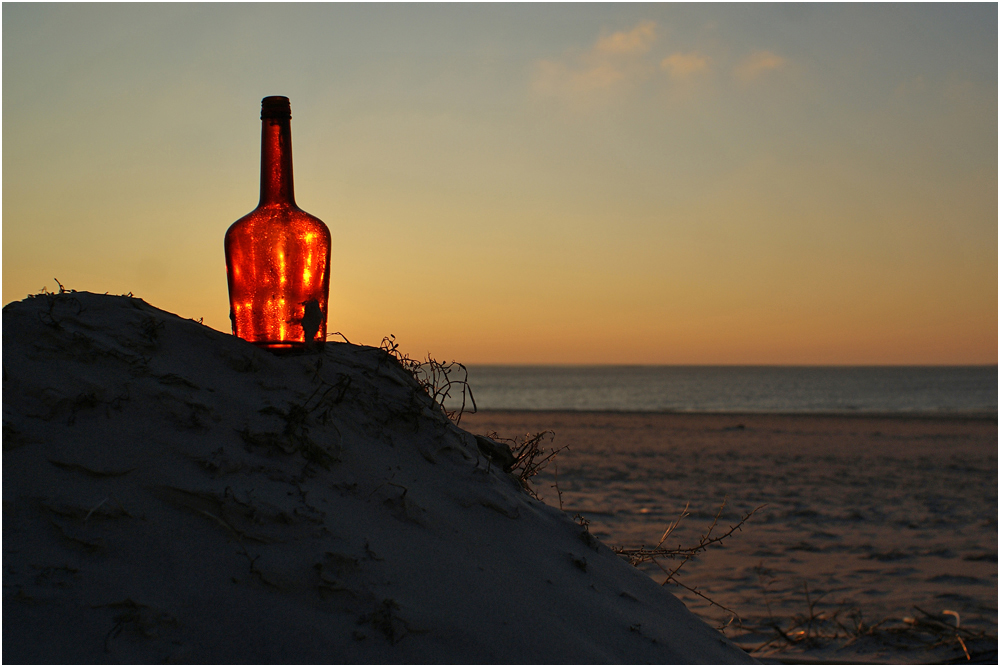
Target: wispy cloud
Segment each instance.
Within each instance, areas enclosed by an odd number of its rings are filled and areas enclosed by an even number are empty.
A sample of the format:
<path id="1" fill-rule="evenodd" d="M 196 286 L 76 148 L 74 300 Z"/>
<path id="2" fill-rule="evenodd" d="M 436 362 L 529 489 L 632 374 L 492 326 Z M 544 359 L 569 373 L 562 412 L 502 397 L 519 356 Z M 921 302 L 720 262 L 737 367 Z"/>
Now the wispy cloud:
<path id="1" fill-rule="evenodd" d="M 656 24 L 651 21 L 642 21 L 630 29 L 602 35 L 590 49 L 582 53 L 570 54 L 561 59 L 543 60 L 536 63 L 533 80 L 533 88 L 538 92 L 546 94 L 574 94 L 607 89 L 618 84 L 637 81 L 648 75 L 648 66 L 642 57 L 651 47 L 656 40 Z"/>
<path id="2" fill-rule="evenodd" d="M 788 64 L 786 59 L 768 50 L 761 50 L 750 54 L 737 64 L 734 70 L 734 76 L 741 82 L 748 83 L 757 79 L 766 72 L 783 69 Z"/>
<path id="3" fill-rule="evenodd" d="M 680 80 L 685 79 L 697 74 L 707 71 L 709 67 L 709 58 L 693 52 L 691 53 L 675 53 L 663 59 L 660 64 L 661 68 L 667 72 L 671 78 Z"/>
<path id="4" fill-rule="evenodd" d="M 548 96 L 563 96 L 576 102 L 621 99 L 622 94 L 639 86 L 661 87 L 661 100 L 691 100 L 709 95 L 718 83 L 711 75 L 715 69 L 730 70 L 737 85 L 745 85 L 763 78 L 769 73 L 792 68 L 792 63 L 784 57 L 770 50 L 757 50 L 734 62 L 694 43 L 683 51 L 674 46 L 668 50 L 658 44 L 658 26 L 654 21 L 643 20 L 626 29 L 615 31 L 604 30 L 587 49 L 569 51 L 561 57 L 540 60 L 535 63 L 532 82 L 535 92 Z"/>
<path id="5" fill-rule="evenodd" d="M 652 21 L 642 21 L 629 31 L 619 31 L 600 38 L 594 48 L 595 53 L 615 55 L 616 54 L 639 54 L 647 51 L 656 39 L 656 24 Z"/>

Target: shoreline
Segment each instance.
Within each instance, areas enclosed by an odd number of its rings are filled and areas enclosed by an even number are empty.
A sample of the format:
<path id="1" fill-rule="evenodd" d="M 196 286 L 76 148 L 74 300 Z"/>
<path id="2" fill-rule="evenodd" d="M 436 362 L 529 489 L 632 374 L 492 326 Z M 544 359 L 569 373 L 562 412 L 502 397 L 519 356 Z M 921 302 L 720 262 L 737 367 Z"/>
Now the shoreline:
<path id="1" fill-rule="evenodd" d="M 707 417 L 788 418 L 823 418 L 917 420 L 942 421 L 997 421 L 1000 416 L 997 412 L 915 412 L 911 413 L 889 412 L 772 412 L 730 411 L 638 410 L 542 408 L 532 409 L 518 408 L 479 408 L 474 411 L 465 410 L 462 414 L 463 418 L 472 415 L 494 416 L 523 414 L 537 416 L 546 414 L 573 415 L 650 416 Z"/>

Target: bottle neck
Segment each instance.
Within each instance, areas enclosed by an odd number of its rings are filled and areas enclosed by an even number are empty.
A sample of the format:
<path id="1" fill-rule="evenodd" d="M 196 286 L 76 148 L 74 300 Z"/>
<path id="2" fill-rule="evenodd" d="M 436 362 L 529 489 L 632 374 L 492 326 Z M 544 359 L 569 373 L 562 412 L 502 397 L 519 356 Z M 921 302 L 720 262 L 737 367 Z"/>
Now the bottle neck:
<path id="1" fill-rule="evenodd" d="M 262 122 L 261 179 L 259 206 L 282 204 L 295 206 L 292 170 L 292 159 L 290 118 L 272 118 L 264 117 Z"/>

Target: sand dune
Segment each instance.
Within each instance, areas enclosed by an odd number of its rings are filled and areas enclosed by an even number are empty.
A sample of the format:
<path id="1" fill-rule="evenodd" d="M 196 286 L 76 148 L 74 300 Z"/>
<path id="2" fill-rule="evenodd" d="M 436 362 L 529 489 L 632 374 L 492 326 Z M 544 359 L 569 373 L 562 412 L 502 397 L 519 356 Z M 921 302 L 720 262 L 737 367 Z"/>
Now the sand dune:
<path id="1" fill-rule="evenodd" d="M 240 340 L 126 297 L 71 292 L 33 296 L 3 308 L 4 662 L 437 663 L 749 662 L 747 655 L 685 609 L 679 601 L 585 533 L 569 516 L 528 496 L 511 476 L 483 455 L 474 437 L 451 423 L 405 371 L 381 350 L 344 344 L 328 345 L 322 355 L 276 358 Z"/>

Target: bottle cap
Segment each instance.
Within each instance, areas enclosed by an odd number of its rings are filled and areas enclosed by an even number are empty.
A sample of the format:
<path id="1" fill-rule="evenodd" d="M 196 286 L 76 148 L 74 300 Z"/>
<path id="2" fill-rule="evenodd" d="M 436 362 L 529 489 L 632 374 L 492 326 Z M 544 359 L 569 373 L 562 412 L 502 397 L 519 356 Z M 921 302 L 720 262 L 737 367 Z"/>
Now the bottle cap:
<path id="1" fill-rule="evenodd" d="M 270 96 L 263 98 L 261 105 L 261 119 L 270 118 L 291 118 L 289 98 L 282 96 Z"/>

